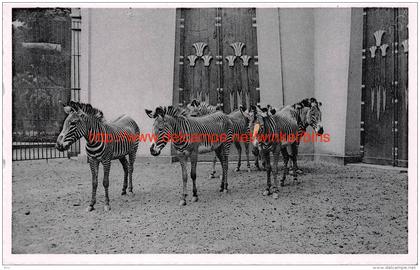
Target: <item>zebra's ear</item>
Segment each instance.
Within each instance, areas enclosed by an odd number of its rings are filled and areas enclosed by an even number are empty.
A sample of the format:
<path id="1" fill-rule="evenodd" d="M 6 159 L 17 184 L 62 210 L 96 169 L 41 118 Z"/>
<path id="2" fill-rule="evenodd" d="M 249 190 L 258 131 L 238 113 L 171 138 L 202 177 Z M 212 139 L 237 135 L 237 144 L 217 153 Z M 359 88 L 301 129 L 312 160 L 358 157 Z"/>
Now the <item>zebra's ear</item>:
<path id="1" fill-rule="evenodd" d="M 259 104 L 257 107 L 256 106 L 254 111 L 256 111 L 258 113 L 264 113 L 264 109 L 265 111 L 266 112 L 267 112 L 267 108 L 261 108 L 261 107 Z"/>
<path id="2" fill-rule="evenodd" d="M 296 109 L 301 109 L 305 106 L 301 104 L 303 103 L 296 103 L 298 104 L 294 104 L 293 107 Z"/>
<path id="3" fill-rule="evenodd" d="M 242 115 L 246 118 L 250 117 L 249 116 L 248 112 L 247 112 L 243 106 L 244 105 L 240 105 L 239 108 L 240 111 Z"/>
<path id="4" fill-rule="evenodd" d="M 155 112 L 155 116 L 161 117 L 163 118 L 165 116 L 166 112 L 166 108 L 158 107 L 157 107 Z"/>
<path id="5" fill-rule="evenodd" d="M 152 118 L 155 118 L 153 112 L 153 111 L 146 109 L 145 108 L 145 112 L 150 118 L 154 119 Z"/>
<path id="6" fill-rule="evenodd" d="M 75 112 L 74 111 L 74 109 L 70 106 L 68 106 L 63 104 L 64 107 L 63 108 L 65 113 L 68 114 Z"/>
<path id="7" fill-rule="evenodd" d="M 304 99 L 299 103 L 304 107 L 309 107 L 311 106 L 311 102 L 313 102 L 308 98 Z"/>
<path id="8" fill-rule="evenodd" d="M 270 112 L 272 115 L 276 114 L 276 109 L 275 108 L 271 108 L 270 111 Z"/>
<path id="9" fill-rule="evenodd" d="M 195 100 L 192 100 L 190 104 L 191 104 L 191 106 L 197 107 L 201 104 L 200 103 L 198 100 L 194 99 Z"/>
<path id="10" fill-rule="evenodd" d="M 318 102 L 318 106 L 321 107 L 322 106 L 322 102 Z"/>

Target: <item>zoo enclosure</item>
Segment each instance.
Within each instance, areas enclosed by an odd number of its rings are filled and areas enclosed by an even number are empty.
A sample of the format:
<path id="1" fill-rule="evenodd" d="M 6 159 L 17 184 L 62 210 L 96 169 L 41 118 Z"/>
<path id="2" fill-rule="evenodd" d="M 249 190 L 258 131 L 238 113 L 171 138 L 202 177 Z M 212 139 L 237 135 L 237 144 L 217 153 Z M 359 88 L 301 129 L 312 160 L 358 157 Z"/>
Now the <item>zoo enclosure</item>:
<path id="1" fill-rule="evenodd" d="M 12 73 L 13 77 L 12 88 L 12 160 L 27 160 L 60 158 L 74 156 L 81 152 L 79 141 L 66 152 L 59 152 L 54 147 L 56 138 L 60 131 L 63 122 L 66 116 L 60 103 L 71 100 L 80 101 L 80 42 L 81 20 L 79 9 L 14 9 L 12 14 L 13 28 Z"/>

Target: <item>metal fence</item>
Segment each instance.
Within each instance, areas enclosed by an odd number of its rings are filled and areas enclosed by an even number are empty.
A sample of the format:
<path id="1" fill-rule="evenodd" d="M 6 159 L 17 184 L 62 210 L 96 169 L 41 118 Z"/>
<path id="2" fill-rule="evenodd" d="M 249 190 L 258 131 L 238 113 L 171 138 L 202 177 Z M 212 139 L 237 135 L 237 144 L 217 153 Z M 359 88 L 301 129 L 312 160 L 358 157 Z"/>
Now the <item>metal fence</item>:
<path id="1" fill-rule="evenodd" d="M 73 18 L 70 9 L 13 9 L 13 64 L 12 103 L 12 160 L 25 160 L 62 158 L 76 155 L 81 151 L 79 142 L 66 152 L 60 152 L 54 148 L 56 139 L 61 129 L 64 120 L 66 116 L 60 103 L 71 100 L 80 101 L 79 62 L 80 16 Z"/>

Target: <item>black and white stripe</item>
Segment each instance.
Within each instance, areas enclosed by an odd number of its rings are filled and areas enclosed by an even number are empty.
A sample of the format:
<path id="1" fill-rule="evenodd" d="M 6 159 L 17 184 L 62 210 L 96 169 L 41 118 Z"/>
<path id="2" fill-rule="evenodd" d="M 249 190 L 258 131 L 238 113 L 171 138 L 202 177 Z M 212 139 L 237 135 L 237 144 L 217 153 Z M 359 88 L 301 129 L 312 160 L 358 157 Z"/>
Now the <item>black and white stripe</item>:
<path id="1" fill-rule="evenodd" d="M 191 176 L 193 183 L 193 201 L 198 200 L 196 185 L 196 175 L 197 157 L 199 153 L 215 151 L 222 165 L 223 173 L 220 191 L 227 191 L 228 184 L 227 180 L 228 156 L 233 133 L 232 126 L 232 121 L 223 112 L 217 112 L 203 116 L 197 117 L 189 117 L 187 110 L 170 106 L 168 107 L 157 107 L 154 111 L 146 110 L 146 114 L 151 118 L 155 119 L 154 124 L 154 132 L 157 138 L 156 142 L 151 145 L 150 150 L 152 155 L 157 156 L 168 142 L 168 138 L 172 135 L 177 134 L 187 135 L 191 136 L 195 134 L 209 134 L 221 137 L 226 135 L 226 140 L 222 141 L 214 141 L 210 138 L 205 136 L 197 142 L 193 142 L 189 139 L 181 140 L 172 143 L 176 152 L 182 168 L 183 186 L 183 192 L 180 204 L 185 206 L 187 194 L 186 189 L 187 176 L 186 167 L 187 158 L 191 158 Z"/>
<path id="2" fill-rule="evenodd" d="M 138 147 L 138 135 L 140 131 L 138 126 L 134 120 L 127 116 L 123 115 L 111 122 L 105 121 L 102 112 L 88 104 L 80 103 L 71 101 L 67 104 L 63 105 L 65 112 L 69 114 L 64 122 L 62 130 L 57 139 L 57 149 L 62 151 L 68 149 L 71 145 L 82 137 L 86 138 L 86 151 L 92 174 L 92 198 L 88 210 L 93 210 L 96 202 L 96 194 L 99 162 L 104 165 L 104 178 L 103 183 L 105 190 L 105 209 L 110 210 L 108 193 L 109 179 L 109 173 L 111 164 L 111 160 L 119 159 L 124 169 L 124 180 L 122 194 L 126 194 L 127 185 L 131 194 L 133 189 L 132 182 L 133 165 L 135 160 Z M 125 157 L 128 156 L 128 161 Z"/>

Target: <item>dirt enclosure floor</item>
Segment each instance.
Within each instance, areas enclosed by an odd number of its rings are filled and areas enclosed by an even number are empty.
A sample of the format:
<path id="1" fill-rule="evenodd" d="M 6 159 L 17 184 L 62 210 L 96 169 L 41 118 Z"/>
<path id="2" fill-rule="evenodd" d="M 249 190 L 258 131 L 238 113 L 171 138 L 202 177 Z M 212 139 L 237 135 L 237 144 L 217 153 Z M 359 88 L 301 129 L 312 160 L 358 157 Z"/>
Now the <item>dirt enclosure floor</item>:
<path id="1" fill-rule="evenodd" d="M 265 172 L 234 172 L 234 164 L 229 165 L 229 194 L 218 193 L 219 179 L 208 179 L 211 164 L 201 162 L 198 166 L 198 202 L 192 202 L 191 179 L 188 183 L 189 194 L 186 206 L 179 206 L 182 184 L 180 164 L 135 163 L 134 176 L 134 197 L 120 196 L 124 171 L 118 161 L 112 163 L 110 178 L 111 212 L 104 212 L 104 191 L 102 185 L 102 167 L 100 173 L 96 208 L 93 212 L 85 212 L 91 193 L 90 169 L 87 164 L 78 160 L 61 159 L 51 160 L 13 162 L 12 251 L 16 254 L 29 253 L 231 253 L 291 253 L 342 254 L 407 253 L 407 174 L 399 171 L 362 167 L 332 165 L 327 163 L 299 162 L 305 173 L 300 177 L 301 185 L 293 184 L 292 177 L 288 177 L 285 187 L 280 188 L 279 199 L 262 196 L 266 181 Z"/>

